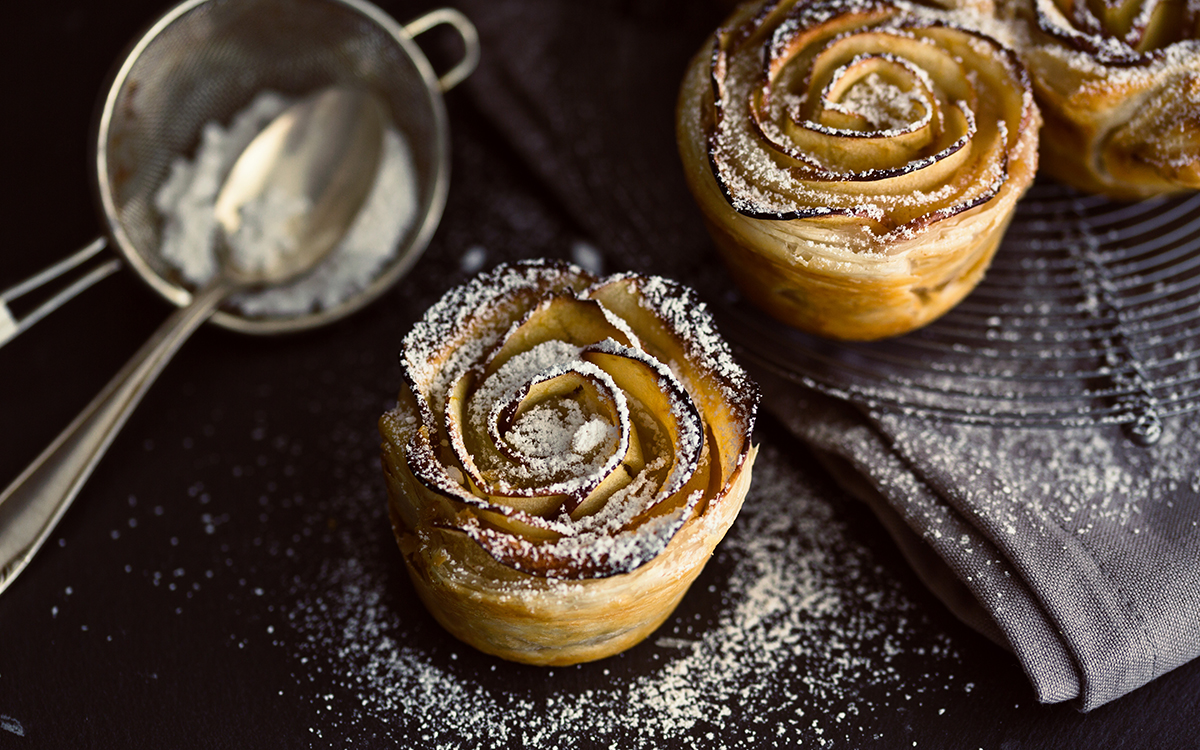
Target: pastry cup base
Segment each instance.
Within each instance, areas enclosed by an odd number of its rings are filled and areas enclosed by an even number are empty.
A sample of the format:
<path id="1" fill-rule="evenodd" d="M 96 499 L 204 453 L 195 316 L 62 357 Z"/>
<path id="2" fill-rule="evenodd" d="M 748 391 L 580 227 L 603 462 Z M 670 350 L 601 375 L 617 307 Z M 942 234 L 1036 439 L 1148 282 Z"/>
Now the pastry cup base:
<path id="1" fill-rule="evenodd" d="M 734 282 L 749 301 L 783 323 L 803 331 L 834 339 L 866 341 L 902 335 L 926 325 L 944 314 L 969 294 L 980 282 L 990 264 L 1011 219 L 1011 212 L 995 230 L 979 237 L 969 250 L 961 252 L 953 272 L 931 284 L 918 280 L 879 283 L 868 279 L 823 274 L 795 264 L 781 263 L 748 247 L 714 221 L 706 219 L 705 224 Z"/>
<path id="2" fill-rule="evenodd" d="M 526 574 L 500 564 L 462 532 L 433 526 L 411 529 L 404 521 L 410 490 L 385 464 L 389 496 L 389 515 L 414 588 L 434 618 L 455 637 L 483 652 L 516 662 L 548 666 L 565 666 L 604 658 L 626 650 L 646 638 L 669 617 L 735 519 L 749 487 L 755 451 L 752 447 L 723 491 L 701 513 L 688 521 L 658 556 L 629 573 L 602 578 L 575 580 L 557 580 Z"/>

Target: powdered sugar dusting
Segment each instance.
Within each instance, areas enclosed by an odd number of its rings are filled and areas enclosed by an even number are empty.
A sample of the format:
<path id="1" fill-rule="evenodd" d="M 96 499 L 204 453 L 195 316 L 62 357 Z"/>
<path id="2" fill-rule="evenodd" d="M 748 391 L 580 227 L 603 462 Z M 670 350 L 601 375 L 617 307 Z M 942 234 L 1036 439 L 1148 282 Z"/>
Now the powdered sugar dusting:
<path id="1" fill-rule="evenodd" d="M 1170 3 L 1165 0 L 1146 0 L 1136 3 L 1124 3 L 1117 13 L 1115 5 L 1108 5 L 1100 17 L 1089 3 L 1075 3 L 1071 5 L 1069 18 L 1054 0 L 1033 0 L 1032 4 L 1039 29 L 1066 43 L 1101 64 L 1118 68 L 1156 63 L 1172 48 L 1181 47 L 1195 49 L 1194 30 L 1197 8 L 1191 3 Z M 1160 26 L 1173 24 L 1184 29 L 1183 40 L 1175 41 L 1179 35 L 1172 29 L 1165 31 Z M 1131 15 L 1126 12 L 1131 8 L 1136 12 Z"/>
<path id="2" fill-rule="evenodd" d="M 872 72 L 856 85 L 839 101 L 831 102 L 829 106 L 846 114 L 857 115 L 863 118 L 871 129 L 897 134 L 902 127 L 909 125 L 918 116 L 924 118 L 918 122 L 923 124 L 930 110 L 925 104 L 925 100 L 914 91 L 905 91 Z"/>
<path id="3" fill-rule="evenodd" d="M 743 410 L 756 398 L 757 388 L 734 357 L 728 344 L 717 328 L 708 307 L 693 289 L 658 276 L 636 277 L 636 283 L 647 304 L 666 321 L 671 330 L 679 333 L 687 357 L 704 363 L 731 404 Z M 635 278 L 629 275 L 609 278 Z M 669 361 L 666 365 L 675 368 Z"/>
<path id="4" fill-rule="evenodd" d="M 421 623 L 389 592 L 391 575 L 375 561 L 351 557 L 329 564 L 318 593 L 303 596 L 287 617 L 294 631 L 286 641 L 304 691 L 314 673 L 346 700 L 332 701 L 322 693 L 309 698 L 319 709 L 312 730 L 322 743 L 338 747 L 406 737 L 426 747 L 463 746 L 484 748 L 606 746 L 650 748 L 677 744 L 734 748 L 854 746 L 861 739 L 888 740 L 875 734 L 878 714 L 932 704 L 972 688 L 954 675 L 961 660 L 951 639 L 936 630 L 879 565 L 870 550 L 851 541 L 833 505 L 807 488 L 807 480 L 775 450 L 760 455 L 755 482 L 741 515 L 717 556 L 722 573 L 708 577 L 718 607 L 704 622 L 677 612 L 642 649 L 651 653 L 640 672 L 620 657 L 567 669 L 542 671 L 544 688 L 533 693 L 512 688 L 505 671 L 525 668 L 488 658 L 473 671 L 429 641 Z M 895 668 L 897 658 L 921 657 L 926 667 L 923 677 Z"/>
<path id="5" fill-rule="evenodd" d="M 489 453 L 478 454 L 474 457 L 478 466 L 487 476 L 489 484 L 508 492 L 535 482 L 542 493 L 569 493 L 581 491 L 591 480 L 594 484 L 616 467 L 625 452 L 618 436 L 628 433 L 629 417 L 628 405 L 623 393 L 603 370 L 589 363 L 578 361 L 580 348 L 561 341 L 548 341 L 514 357 L 481 384 L 469 402 L 467 429 L 489 434 L 496 445 L 512 447 L 519 460 L 483 462 Z M 537 406 L 520 416 L 507 431 L 500 427 L 503 412 L 518 400 L 529 383 L 535 380 L 548 380 L 568 372 L 576 372 L 598 382 L 615 405 L 615 424 L 608 423 L 601 417 L 585 413 L 575 401 L 564 400 L 552 406 Z M 587 424 L 599 423 L 601 437 L 611 431 L 612 438 L 603 454 L 588 456 L 601 442 L 597 439 L 586 452 L 575 452 L 576 433 Z"/>
<path id="6" fill-rule="evenodd" d="M 899 443 L 923 446 L 920 460 L 933 471 L 951 477 L 961 470 L 952 457 L 970 455 L 977 461 L 976 473 L 994 478 L 975 490 L 970 499 L 1001 529 L 1014 529 L 1026 524 L 1031 514 L 1047 525 L 1062 528 L 1083 539 L 1098 531 L 1109 533 L 1117 526 L 1138 535 L 1149 528 L 1145 517 L 1158 513 L 1158 498 L 1196 484 L 1200 475 L 1194 459 L 1200 449 L 1200 433 L 1179 428 L 1179 421 L 1166 421 L 1162 439 L 1150 450 L 1136 446 L 1122 436 L 1091 429 L 1061 433 L 996 431 L 989 446 L 983 447 L 978 427 L 914 427 L 902 421 L 888 418 L 884 421 L 896 432 Z"/>
<path id="7" fill-rule="evenodd" d="M 519 272 L 507 267 L 473 277 L 468 283 L 452 289 L 426 311 L 424 316 L 403 339 L 402 362 L 416 382 L 429 384 L 433 401 L 443 400 L 446 388 L 486 351 L 493 347 L 510 324 L 507 320 L 488 321 L 487 311 L 499 301 L 522 290 L 537 290 L 565 284 L 569 273 L 561 266 L 546 262 L 522 263 Z M 448 358 L 426 356 L 453 343 L 458 345 L 449 348 Z"/>

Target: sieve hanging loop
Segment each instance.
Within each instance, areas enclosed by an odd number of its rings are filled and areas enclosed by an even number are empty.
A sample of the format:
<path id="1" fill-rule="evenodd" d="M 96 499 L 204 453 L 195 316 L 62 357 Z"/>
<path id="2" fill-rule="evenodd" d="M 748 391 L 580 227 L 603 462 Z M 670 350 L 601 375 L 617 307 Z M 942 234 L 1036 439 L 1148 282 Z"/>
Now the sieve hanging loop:
<path id="1" fill-rule="evenodd" d="M 443 93 L 452 89 L 468 77 L 478 65 L 481 53 L 479 38 L 476 28 L 461 12 L 451 8 L 442 8 L 431 11 L 405 25 L 404 30 L 410 37 L 414 38 L 440 25 L 448 25 L 457 32 L 464 46 L 464 56 L 456 65 L 438 78 L 438 83 Z"/>

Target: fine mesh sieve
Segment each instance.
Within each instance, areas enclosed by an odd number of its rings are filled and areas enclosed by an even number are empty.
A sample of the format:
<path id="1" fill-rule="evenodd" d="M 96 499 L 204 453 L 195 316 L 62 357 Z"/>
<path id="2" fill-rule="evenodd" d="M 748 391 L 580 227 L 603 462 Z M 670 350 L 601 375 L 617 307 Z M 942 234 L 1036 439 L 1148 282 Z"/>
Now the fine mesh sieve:
<path id="1" fill-rule="evenodd" d="M 190 289 L 158 255 L 161 221 L 152 199 L 176 158 L 196 151 L 205 122 L 226 122 L 264 89 L 299 97 L 332 84 L 370 89 L 386 104 L 393 122 L 410 144 L 418 188 L 417 217 L 389 265 L 364 291 L 334 307 L 298 316 L 251 318 L 227 307 L 212 317 L 221 326 L 251 333 L 273 333 L 307 328 L 337 319 L 371 302 L 407 270 L 423 250 L 440 219 L 448 185 L 448 130 L 441 94 L 469 74 L 478 57 L 478 39 L 471 24 L 455 10 L 437 10 L 403 27 L 373 5 L 357 0 L 190 0 L 169 11 L 136 42 L 117 74 L 102 108 L 97 128 L 96 171 L 99 196 L 111 236 L 129 262 L 150 285 L 177 305 L 190 300 Z M 456 28 L 467 50 L 462 62 L 439 79 L 412 37 L 443 22 Z"/>
<path id="2" fill-rule="evenodd" d="M 896 339 L 869 343 L 832 342 L 802 333 L 767 318 L 740 298 L 722 307 L 721 324 L 749 358 L 787 378 L 868 408 L 969 423 L 1024 427 L 1069 427 L 1102 424 L 1123 424 L 1133 440 L 1146 445 L 1157 441 L 1164 420 L 1200 409 L 1200 194 L 1128 204 L 1085 195 L 1048 181 L 1039 181 L 1018 205 L 1016 216 L 982 284 L 954 310 L 925 328 Z"/>

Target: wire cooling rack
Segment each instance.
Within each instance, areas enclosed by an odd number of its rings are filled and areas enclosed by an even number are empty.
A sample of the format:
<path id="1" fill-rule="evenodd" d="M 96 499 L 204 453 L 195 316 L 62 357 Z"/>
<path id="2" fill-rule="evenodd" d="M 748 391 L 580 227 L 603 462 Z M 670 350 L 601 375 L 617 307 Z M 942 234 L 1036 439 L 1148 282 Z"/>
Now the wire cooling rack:
<path id="1" fill-rule="evenodd" d="M 1102 424 L 1123 424 L 1133 440 L 1150 445 L 1160 437 L 1164 420 L 1200 409 L 1200 195 L 1124 204 L 1082 194 L 1050 182 L 1037 182 L 1023 200 L 985 279 L 963 303 L 929 326 L 901 337 L 872 343 L 835 342 L 805 334 L 771 319 L 740 298 L 719 309 L 721 327 L 747 358 L 794 381 L 876 411 L 898 411 L 927 417 L 977 424 L 1041 427 L 1073 427 Z"/>

